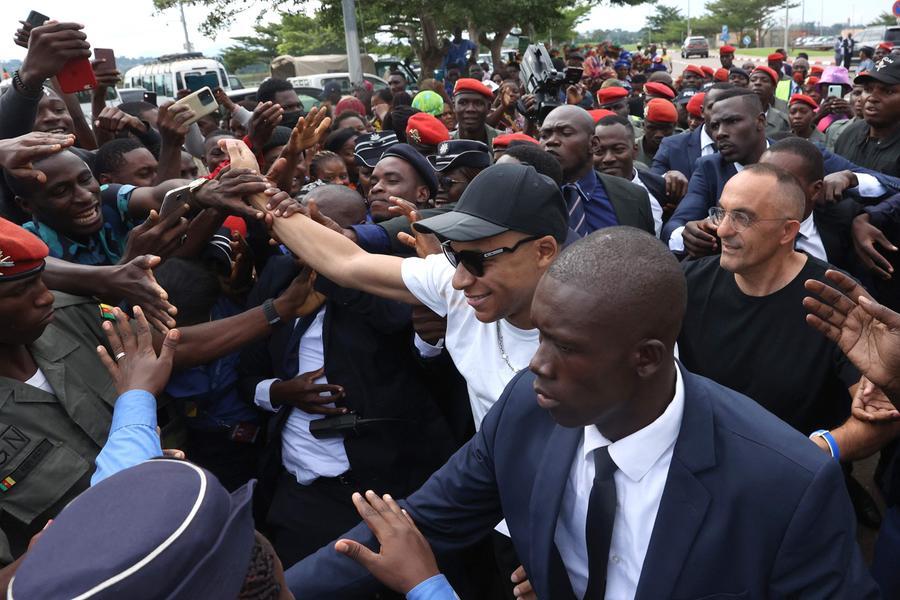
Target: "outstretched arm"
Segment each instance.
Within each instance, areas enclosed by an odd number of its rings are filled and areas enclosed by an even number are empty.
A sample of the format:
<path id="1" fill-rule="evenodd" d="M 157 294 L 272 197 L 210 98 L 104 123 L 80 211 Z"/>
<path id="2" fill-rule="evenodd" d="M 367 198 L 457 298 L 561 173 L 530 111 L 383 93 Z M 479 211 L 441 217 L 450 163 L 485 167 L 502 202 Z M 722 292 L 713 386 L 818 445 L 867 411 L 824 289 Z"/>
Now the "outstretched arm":
<path id="1" fill-rule="evenodd" d="M 322 226 L 303 214 L 295 214 L 285 218 L 274 218 L 272 226 L 273 234 L 298 257 L 313 269 L 339 285 L 357 289 L 386 298 L 414 304 L 420 304 L 403 282 L 401 267 L 403 259 L 392 256 L 369 254 L 341 234 Z M 238 140 L 222 140 L 229 153 L 232 166 L 253 169 L 258 169 L 255 158 L 245 144 Z M 258 194 L 251 197 L 252 204 L 261 211 L 265 211 L 268 197 Z M 310 210 L 315 210 L 315 206 L 310 206 Z"/>

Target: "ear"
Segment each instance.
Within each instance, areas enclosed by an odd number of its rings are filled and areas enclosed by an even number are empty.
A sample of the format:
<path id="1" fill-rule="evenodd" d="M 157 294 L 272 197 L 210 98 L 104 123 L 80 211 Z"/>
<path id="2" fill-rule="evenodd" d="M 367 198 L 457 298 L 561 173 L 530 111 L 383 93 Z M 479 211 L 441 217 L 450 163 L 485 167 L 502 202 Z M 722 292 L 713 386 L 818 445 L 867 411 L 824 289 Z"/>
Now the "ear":
<path id="1" fill-rule="evenodd" d="M 600 142 L 599 138 L 596 133 L 592 133 L 589 142 L 590 154 L 593 155 L 598 153 L 600 146 Z"/>
<path id="2" fill-rule="evenodd" d="M 757 131 L 765 131 L 767 125 L 767 121 L 766 112 L 764 111 L 757 116 Z"/>
<path id="3" fill-rule="evenodd" d="M 809 197 L 813 198 L 816 204 L 818 204 L 822 198 L 824 187 L 824 180 L 818 180 L 809 186 L 808 191 Z"/>
<path id="4" fill-rule="evenodd" d="M 422 205 L 429 204 L 431 197 L 430 189 L 426 186 L 418 186 L 416 190 L 416 205 Z"/>
<path id="5" fill-rule="evenodd" d="M 559 253 L 560 249 L 559 244 L 553 236 L 547 235 L 536 241 L 535 246 L 537 248 L 539 260 L 538 266 L 541 268 L 546 268 L 553 262 Z"/>
<path id="6" fill-rule="evenodd" d="M 635 348 L 634 355 L 634 369 L 638 376 L 645 379 L 651 377 L 661 368 L 664 363 L 671 360 L 671 358 L 665 344 L 661 341 L 656 339 L 644 339 L 639 342 Z"/>
<path id="7" fill-rule="evenodd" d="M 29 214 L 33 214 L 33 211 L 30 200 L 17 195 L 15 197 L 15 201 L 21 210 Z"/>
<path id="8" fill-rule="evenodd" d="M 104 184 L 112 183 L 110 176 L 106 173 L 100 173 L 97 178 L 98 181 L 101 185 Z"/>
<path id="9" fill-rule="evenodd" d="M 636 160 L 638 156 L 639 147 L 638 149 L 638 144 L 635 140 L 635 142 L 632 149 L 632 160 Z"/>
<path id="10" fill-rule="evenodd" d="M 784 226 L 784 231 L 779 244 L 792 246 L 795 244 L 796 238 L 800 228 L 800 221 L 796 220 L 788 220 Z"/>

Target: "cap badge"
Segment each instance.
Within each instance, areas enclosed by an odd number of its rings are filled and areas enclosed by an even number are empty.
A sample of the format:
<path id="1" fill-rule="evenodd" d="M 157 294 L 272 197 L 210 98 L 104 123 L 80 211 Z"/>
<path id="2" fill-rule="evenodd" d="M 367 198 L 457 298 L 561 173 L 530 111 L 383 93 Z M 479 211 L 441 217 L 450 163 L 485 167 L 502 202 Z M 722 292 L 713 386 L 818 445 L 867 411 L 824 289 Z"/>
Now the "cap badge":
<path id="1" fill-rule="evenodd" d="M 438 150 L 438 154 L 442 155 L 446 155 L 448 153 L 449 149 L 449 145 L 447 142 L 443 142 L 439 145 Z"/>

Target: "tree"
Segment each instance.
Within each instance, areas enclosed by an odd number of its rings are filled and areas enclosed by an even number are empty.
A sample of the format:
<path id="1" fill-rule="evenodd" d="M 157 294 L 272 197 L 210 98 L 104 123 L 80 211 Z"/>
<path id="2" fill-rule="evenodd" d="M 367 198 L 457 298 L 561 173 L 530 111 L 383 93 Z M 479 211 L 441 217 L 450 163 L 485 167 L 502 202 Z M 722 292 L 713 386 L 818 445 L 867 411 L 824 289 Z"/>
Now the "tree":
<path id="1" fill-rule="evenodd" d="M 281 41 L 277 47 L 278 54 L 297 55 L 347 53 L 343 31 L 335 29 L 318 18 L 310 17 L 302 13 L 287 13 L 282 16 L 281 31 Z"/>
<path id="2" fill-rule="evenodd" d="M 886 25 L 891 26 L 897 24 L 897 17 L 888 11 L 884 11 L 874 20 L 867 25 L 870 26 L 879 26 Z"/>
<path id="3" fill-rule="evenodd" d="M 254 26 L 255 36 L 241 36 L 234 38 L 235 44 L 224 49 L 221 56 L 223 62 L 228 70 L 232 72 L 247 66 L 259 63 L 269 63 L 278 53 L 278 45 L 282 42 L 281 24 L 273 24 L 271 25 L 258 25 Z"/>
<path id="4" fill-rule="evenodd" d="M 731 31 L 737 32 L 739 40 L 748 31 L 755 33 L 755 39 L 760 40 L 767 31 L 773 26 L 776 13 L 785 10 L 786 0 L 713 0 L 705 4 L 712 22 L 722 25 L 728 25 Z M 787 8 L 795 8 L 799 4 L 791 3 Z"/>

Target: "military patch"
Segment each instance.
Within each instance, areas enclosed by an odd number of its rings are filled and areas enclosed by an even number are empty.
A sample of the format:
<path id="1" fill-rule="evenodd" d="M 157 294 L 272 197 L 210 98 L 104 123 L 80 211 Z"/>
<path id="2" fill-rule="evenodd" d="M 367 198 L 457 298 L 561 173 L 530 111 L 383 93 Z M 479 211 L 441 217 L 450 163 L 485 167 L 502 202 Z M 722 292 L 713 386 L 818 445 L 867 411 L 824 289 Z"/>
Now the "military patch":
<path id="1" fill-rule="evenodd" d="M 23 480 L 53 448 L 53 444 L 46 439 L 43 439 L 10 474 L 0 481 L 0 492 L 6 492 L 19 482 Z"/>
<path id="2" fill-rule="evenodd" d="M 99 306 L 100 316 L 102 320 L 116 321 L 115 315 L 113 311 L 114 307 L 106 304 L 101 303 Z"/>

